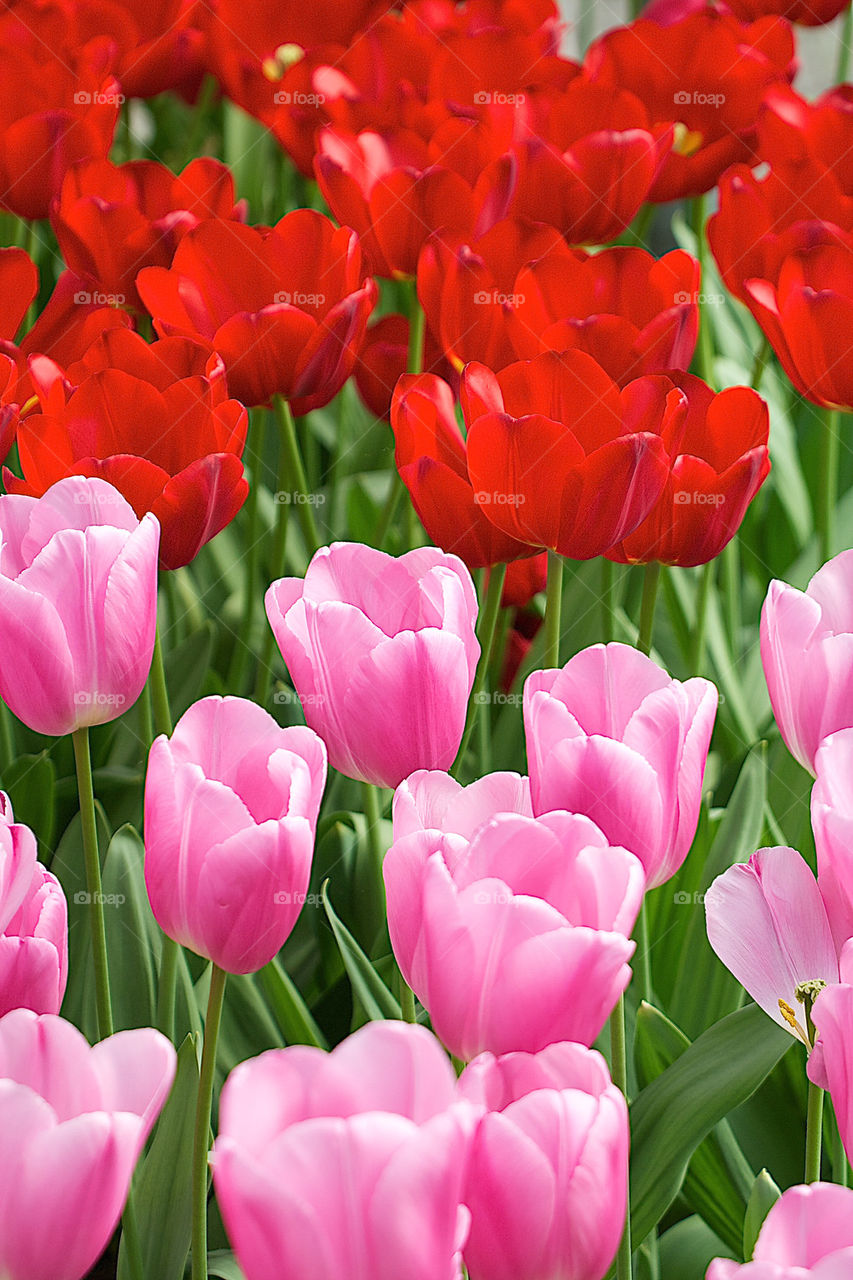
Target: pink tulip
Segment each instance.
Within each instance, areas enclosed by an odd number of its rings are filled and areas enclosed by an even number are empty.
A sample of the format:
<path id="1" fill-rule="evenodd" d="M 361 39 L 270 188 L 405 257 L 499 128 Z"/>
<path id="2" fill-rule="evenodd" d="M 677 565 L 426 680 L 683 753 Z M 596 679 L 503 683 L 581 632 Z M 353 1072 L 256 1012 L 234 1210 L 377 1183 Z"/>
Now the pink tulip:
<path id="1" fill-rule="evenodd" d="M 809 1057 L 807 1069 L 810 1080 L 830 1093 L 847 1159 L 853 1158 L 853 937 L 842 948 L 839 969 L 840 982 L 827 986 L 818 996 L 812 1011 L 812 1019 L 818 1034 L 814 1049 Z"/>
<path id="2" fill-rule="evenodd" d="M 300 699 L 307 723 L 325 739 L 331 765 L 352 778 L 394 788 L 415 769 L 449 769 L 459 748 L 480 649 L 474 631 L 478 604 L 469 571 L 458 558 L 427 546 L 395 558 L 360 544 L 337 543 L 320 549 L 312 559 L 304 579 L 283 578 L 272 584 L 266 595 L 267 615 Z"/>
<path id="3" fill-rule="evenodd" d="M 384 862 L 391 943 L 404 977 L 429 1012 L 437 1035 L 456 1056 L 467 1061 L 479 1053 L 536 1052 L 555 1041 L 573 1040 L 588 1044 L 596 1037 L 631 977 L 628 961 L 635 947 L 628 939 L 642 900 L 644 881 L 641 863 L 624 849 L 609 847 L 603 833 L 584 816 L 556 811 L 538 819 L 503 813 L 477 828 L 470 842 L 461 835 L 419 830 L 394 842 Z"/>
<path id="4" fill-rule="evenodd" d="M 140 522 L 129 504 L 110 484 L 99 479 L 71 477 L 59 481 L 40 499 L 8 494 L 0 498 L 0 695 L 17 717 L 37 732 L 59 736 L 85 726 L 109 722 L 129 708 L 141 694 L 151 663 L 155 634 L 159 524 L 150 512 Z"/>
<path id="5" fill-rule="evenodd" d="M 760 1231 L 753 1255 L 754 1261 L 742 1264 L 718 1257 L 709 1265 L 706 1280 L 809 1280 L 847 1280 L 853 1272 L 853 1190 L 833 1184 L 816 1182 L 788 1188 L 771 1208 Z"/>
<path id="6" fill-rule="evenodd" d="M 472 839 L 477 828 L 498 813 L 514 813 L 533 818 L 528 779 L 511 772 L 489 774 L 464 787 L 445 772 L 421 770 L 414 773 L 399 785 L 394 796 L 392 811 L 394 840 L 414 832 L 431 829 Z"/>
<path id="7" fill-rule="evenodd" d="M 761 656 L 775 718 L 788 749 L 808 772 L 815 773 L 815 755 L 823 739 L 840 729 L 853 727 L 853 551 L 844 551 L 822 567 L 812 579 L 804 593 L 779 581 L 771 582 L 762 611 L 760 628 Z"/>
<path id="8" fill-rule="evenodd" d="M 133 1168 L 171 1086 L 177 1062 L 173 1046 L 158 1032 L 149 1028 L 120 1032 L 91 1048 L 77 1029 L 59 1017 L 18 1009 L 0 1019 L 0 1274 L 7 1280 L 81 1280 L 105 1249 L 122 1212 Z"/>
<path id="9" fill-rule="evenodd" d="M 825 738 L 815 757 L 817 780 L 812 791 L 811 813 L 817 856 L 818 878 L 836 946 L 839 950 L 853 934 L 853 802 L 849 793 L 853 776 L 853 730 L 842 730 Z"/>
<path id="10" fill-rule="evenodd" d="M 309 728 L 281 728 L 260 706 L 238 697 L 208 697 L 194 704 L 179 721 L 171 738 L 160 736 L 151 747 L 145 789 L 145 878 L 152 909 L 162 929 L 169 936 L 231 973 L 255 972 L 271 960 L 287 939 L 298 917 L 308 887 L 317 819 L 326 777 L 326 753 L 322 741 Z"/>
<path id="11" fill-rule="evenodd" d="M 0 792 L 0 1018 L 10 1010 L 24 1007 L 39 1013 L 58 1013 L 64 995 L 67 978 L 67 906 L 63 891 L 57 879 L 37 861 L 36 839 L 25 824 L 15 823 L 11 803 L 5 793 Z"/>
<path id="12" fill-rule="evenodd" d="M 556 1043 L 534 1055 L 516 1053 L 497 1058 L 484 1053 L 466 1068 L 459 1080 L 459 1094 L 486 1107 L 475 1134 L 463 1197 L 473 1217 L 464 1256 L 471 1280 L 602 1280 L 615 1255 L 625 1222 L 629 1134 L 627 1108 L 622 1094 L 611 1082 L 605 1061 L 599 1053 L 571 1043 Z"/>
<path id="13" fill-rule="evenodd" d="M 735 864 L 715 880 L 704 897 L 709 942 L 719 958 L 763 1010 L 782 1027 L 801 1038 L 810 1048 L 804 1006 L 797 995 L 797 987 L 813 980 L 838 983 L 839 962 L 821 892 L 811 870 L 797 851 L 786 847 L 760 848 L 746 864 Z M 795 1014 L 799 1027 L 794 1026 L 791 1019 Z"/>
<path id="14" fill-rule="evenodd" d="M 714 685 L 698 677 L 683 683 L 673 680 L 655 663 L 630 646 L 610 644 L 590 647 L 577 654 L 562 669 L 535 671 L 526 680 L 523 697 L 525 729 L 534 813 L 541 814 L 558 808 L 587 815 L 600 827 L 611 843 L 624 846 L 642 860 L 650 889 L 665 882 L 679 869 L 689 850 L 697 827 L 703 776 L 719 698 Z"/>
<path id="15" fill-rule="evenodd" d="M 460 1207 L 462 1182 L 477 1109 L 456 1099 L 455 1078 L 446 1055 L 427 1029 L 399 1022 L 370 1022 L 328 1054 L 304 1046 L 270 1051 L 233 1069 L 222 1091 L 219 1132 L 212 1157 L 217 1198 L 230 1239 L 247 1280 L 434 1280 L 458 1280 L 458 1254 L 467 1232 L 468 1216 Z"/>

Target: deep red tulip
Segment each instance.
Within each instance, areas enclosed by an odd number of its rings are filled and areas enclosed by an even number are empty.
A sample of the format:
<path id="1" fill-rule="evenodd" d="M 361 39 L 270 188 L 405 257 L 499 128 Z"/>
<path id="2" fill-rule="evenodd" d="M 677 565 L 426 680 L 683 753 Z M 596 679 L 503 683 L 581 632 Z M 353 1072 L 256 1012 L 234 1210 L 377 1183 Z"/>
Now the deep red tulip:
<path id="1" fill-rule="evenodd" d="M 128 97 L 151 97 L 167 90 L 173 90 L 190 100 L 194 98 L 204 74 L 203 54 L 205 42 L 203 33 L 197 26 L 203 6 L 195 0 L 147 0 L 143 5 L 137 0 L 111 0 L 128 13 L 134 24 L 134 42 L 124 47 L 116 69 L 123 90 Z"/>
<path id="2" fill-rule="evenodd" d="M 680 443 L 672 446 L 672 468 L 663 492 L 645 520 L 607 556 L 620 563 L 646 563 L 653 560 L 686 567 L 704 564 L 718 555 L 738 530 L 748 506 L 770 471 L 768 447 L 769 421 L 767 406 L 750 387 L 733 387 L 716 394 L 702 380 L 690 374 L 671 372 L 668 377 L 687 395 L 687 418 L 680 428 Z M 670 446 L 671 422 L 662 432 L 664 443 Z"/>
<path id="3" fill-rule="evenodd" d="M 700 194 L 714 186 L 725 168 L 734 163 L 750 159 L 755 136 L 755 121 L 761 102 L 771 87 L 787 84 L 796 68 L 792 30 L 784 20 L 772 17 L 747 25 L 708 6 L 666 26 L 644 18 L 605 34 L 591 46 L 584 63 L 586 72 L 594 84 L 631 91 L 642 98 L 654 120 L 670 121 L 676 126 L 672 149 L 652 188 L 650 200 L 664 202 Z"/>
<path id="4" fill-rule="evenodd" d="M 139 517 L 151 510 L 161 525 L 160 566 L 171 570 L 189 562 L 201 547 L 232 520 L 249 493 L 240 458 L 245 442 L 248 415 L 242 405 L 227 398 L 223 362 L 204 347 L 183 338 L 167 338 L 149 345 L 136 333 L 121 328 L 107 333 L 68 373 L 79 383 L 74 386 L 60 376 L 41 382 L 42 412 L 25 419 L 17 434 L 23 480 L 4 469 L 7 492 L 40 496 L 65 475 L 102 477 L 122 493 Z"/>
<path id="5" fill-rule="evenodd" d="M 265 404 L 277 393 L 287 398 L 297 416 L 326 404 L 336 395 L 352 371 L 376 297 L 376 284 L 365 276 L 357 236 L 346 227 L 337 228 L 323 215 L 312 210 L 297 210 L 284 216 L 273 229 L 250 227 L 217 218 L 204 221 L 182 238 L 170 269 L 148 267 L 137 277 L 137 288 L 161 335 L 184 335 L 201 340 L 223 357 L 231 393 L 249 407 Z"/>
<path id="6" fill-rule="evenodd" d="M 530 548 L 527 543 L 501 531 L 486 515 L 476 496 L 468 473 L 465 444 L 455 417 L 453 393 L 448 384 L 439 377 L 426 375 L 400 377 L 395 392 L 390 416 L 396 442 L 395 460 L 401 478 L 406 486 L 421 522 L 436 546 L 457 555 L 472 569 L 530 556 Z"/>
<path id="7" fill-rule="evenodd" d="M 467 428 L 468 474 L 481 509 L 501 531 L 532 546 L 551 548 L 572 559 L 592 559 L 631 533 L 647 515 L 665 487 L 669 471 L 669 453 L 664 436 L 676 443 L 686 407 L 684 396 L 666 377 L 640 377 L 621 391 L 591 357 L 577 350 L 561 354 L 544 353 L 531 361 L 512 364 L 496 375 L 482 365 L 468 364 L 462 376 L 461 401 Z"/>
<path id="8" fill-rule="evenodd" d="M 716 0 L 716 7 L 725 13 L 730 12 L 742 21 L 750 22 L 767 15 L 779 15 L 794 23 L 809 26 L 822 25 L 831 21 L 849 4 L 850 0 L 725 0 Z M 705 6 L 709 0 L 653 0 L 643 10 L 643 16 L 665 25 Z"/>
<path id="9" fill-rule="evenodd" d="M 24 249 L 3 247 L 0 251 L 0 343 L 12 343 L 17 334 L 26 313 L 38 290 L 38 270 Z"/>
<path id="10" fill-rule="evenodd" d="M 245 205 L 235 206 L 234 182 L 229 170 L 215 159 L 203 158 L 193 160 L 178 177 L 161 164 L 151 161 L 135 161 L 117 167 L 106 161 L 95 161 L 73 167 L 65 176 L 59 200 L 50 216 L 63 257 L 71 270 L 96 282 L 98 291 L 109 296 L 115 304 L 141 309 L 134 281 L 139 270 L 151 266 L 169 267 L 180 239 L 202 219 L 242 217 Z"/>
<path id="11" fill-rule="evenodd" d="M 681 250 L 672 251 L 658 260 L 640 248 L 614 247 L 593 255 L 571 250 L 563 243 L 521 271 L 513 286 L 518 303 L 512 336 L 518 358 L 530 359 L 543 350 L 580 349 L 591 355 L 620 386 L 641 375 L 690 366 L 698 334 L 699 262 Z"/>
<path id="12" fill-rule="evenodd" d="M 390 421 L 392 397 L 398 380 L 408 369 L 409 323 L 407 317 L 398 313 L 389 313 L 369 325 L 355 365 L 353 376 L 356 388 L 364 404 L 376 417 Z M 449 381 L 456 375 L 438 350 L 428 328 L 424 334 L 423 371 L 433 373 Z"/>

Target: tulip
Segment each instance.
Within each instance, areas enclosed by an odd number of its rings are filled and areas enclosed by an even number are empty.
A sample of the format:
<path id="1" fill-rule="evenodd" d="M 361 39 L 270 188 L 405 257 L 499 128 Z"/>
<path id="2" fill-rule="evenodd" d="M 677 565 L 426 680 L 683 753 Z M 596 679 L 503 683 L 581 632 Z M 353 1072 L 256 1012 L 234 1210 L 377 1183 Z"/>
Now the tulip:
<path id="1" fill-rule="evenodd" d="M 35 836 L 27 826 L 15 822 L 10 799 L 0 791 L 0 1018 L 12 1009 L 25 1007 L 37 1013 L 58 1014 L 65 991 L 68 955 L 66 899 L 58 880 L 37 861 Z"/>
<path id="2" fill-rule="evenodd" d="M 611 848 L 595 824 L 583 816 L 558 811 L 536 819 L 504 812 L 477 827 L 472 839 L 438 830 L 417 830 L 394 841 L 384 860 L 390 938 L 402 974 L 429 1013 L 436 1033 L 453 1054 L 468 1061 L 479 1053 L 536 1052 L 559 1039 L 592 1043 L 630 980 L 628 961 L 635 947 L 628 939 L 642 900 L 644 877 L 638 860 L 622 848 Z"/>
<path id="3" fill-rule="evenodd" d="M 683 394 L 665 377 L 638 378 L 621 391 L 591 357 L 578 350 L 561 354 L 546 352 L 530 361 L 512 364 L 496 375 L 482 365 L 468 364 L 462 376 L 461 402 L 467 428 L 467 469 L 476 500 L 489 520 L 505 534 L 534 547 L 550 548 L 573 559 L 590 559 L 606 551 L 637 527 L 663 492 L 669 471 L 669 457 L 662 435 L 670 432 L 676 440 L 687 405 Z"/>
<path id="4" fill-rule="evenodd" d="M 187 338 L 168 338 L 150 344 L 137 334 L 122 328 L 107 331 L 68 372 L 69 386 L 53 368 L 54 380 L 39 381 L 50 362 L 40 360 L 31 372 L 42 401 L 42 412 L 28 416 L 17 434 L 23 480 L 6 469 L 3 474 L 8 492 L 39 496 L 63 476 L 74 474 L 97 476 L 116 486 L 140 517 L 151 510 L 161 524 L 160 567 L 172 570 L 188 563 L 238 513 L 249 491 L 240 459 L 246 440 L 247 412 L 238 401 L 227 399 L 223 361 Z"/>
<path id="5" fill-rule="evenodd" d="M 432 548 L 418 548 L 397 559 L 360 544 L 339 543 L 319 549 L 309 565 L 305 579 L 282 578 L 270 586 L 265 597 L 267 616 L 295 686 L 308 724 L 325 740 L 331 765 L 352 778 L 392 788 L 417 769 L 449 769 L 459 749 L 480 649 L 475 633 L 477 602 L 472 580 L 461 561 Z"/>
<path id="6" fill-rule="evenodd" d="M 812 1020 L 817 1032 L 817 1039 L 808 1060 L 807 1071 L 811 1083 L 830 1093 L 845 1151 L 849 1159 L 853 1150 L 853 1060 L 850 1049 L 853 1030 L 853 938 L 843 945 L 839 961 L 839 982 L 828 985 L 818 993 L 812 1009 Z"/>
<path id="7" fill-rule="evenodd" d="M 139 272 L 136 286 L 160 336 L 181 335 L 203 341 L 224 359 L 231 394 L 249 407 L 267 404 L 277 393 L 290 401 L 293 414 L 300 415 L 329 403 L 349 377 L 376 299 L 376 285 L 365 277 L 357 236 L 346 227 L 337 228 L 317 211 L 300 209 L 286 215 L 272 228 L 248 227 L 233 221 L 214 218 L 203 221 L 181 239 L 170 268 L 148 267 Z"/>
<path id="8" fill-rule="evenodd" d="M 697 677 L 682 683 L 671 679 L 657 664 L 627 645 L 595 645 L 574 656 L 561 670 L 535 671 L 525 682 L 523 697 L 524 717 L 534 814 L 542 814 L 559 807 L 590 816 L 612 843 L 619 843 L 639 857 L 645 869 L 648 889 L 663 883 L 677 871 L 687 854 L 696 831 L 705 765 L 717 708 L 717 691 L 711 682 Z"/>
<path id="9" fill-rule="evenodd" d="M 14 495 L 0 496 L 0 609 L 3 619 L 0 643 L 0 695 L 16 716 L 36 732 L 57 736 L 113 720 L 136 701 L 148 675 L 154 647 L 159 529 L 155 516 L 148 514 L 140 522 L 125 499 L 104 480 L 69 477 L 58 482 L 41 499 Z"/>
<path id="10" fill-rule="evenodd" d="M 498 813 L 512 813 L 533 818 L 528 778 L 509 772 L 489 774 L 464 787 L 445 772 L 421 770 L 414 773 L 399 785 L 395 792 L 392 808 L 393 838 L 397 840 L 414 833 L 430 829 L 461 836 L 470 842 L 478 828 Z"/>
<path id="11" fill-rule="evenodd" d="M 171 737 L 157 737 L 150 751 L 145 789 L 145 881 L 154 916 L 166 934 L 231 974 L 258 971 L 276 955 L 294 927 L 308 888 L 317 818 L 326 777 L 326 748 L 312 731 L 303 727 L 280 728 L 262 708 L 241 698 L 212 696 L 195 703 L 180 719 Z"/>
<path id="12" fill-rule="evenodd" d="M 804 768 L 814 775 L 816 753 L 822 741 L 836 730 L 853 727 L 853 609 L 849 608 L 853 583 L 853 551 L 844 551 L 826 564 L 814 575 L 804 593 L 778 580 L 771 582 L 762 610 L 760 626 L 761 657 L 775 719 L 788 749 Z"/>
<path id="13" fill-rule="evenodd" d="M 823 897 L 811 870 L 797 851 L 787 847 L 759 849 L 746 864 L 736 864 L 716 878 L 704 897 L 708 937 L 714 952 L 768 1016 L 811 1048 L 813 1038 L 808 1023 L 814 993 L 802 990 L 804 983 L 838 983 L 839 963 Z M 807 1008 L 801 1021 L 797 1016 L 799 1003 Z"/>
<path id="14" fill-rule="evenodd" d="M 228 1234 L 246 1280 L 341 1280 L 452 1280 L 459 1275 L 458 1253 L 467 1231 L 467 1212 L 460 1207 L 465 1166 L 477 1109 L 456 1099 L 455 1077 L 445 1054 L 426 1028 L 394 1022 L 371 1022 L 328 1053 L 300 1046 L 270 1051 L 235 1067 L 222 1090 L 219 1131 L 212 1157 L 216 1193 Z"/>
<path id="15" fill-rule="evenodd" d="M 840 951 L 847 939 L 853 936 L 853 809 L 850 802 L 850 770 L 853 763 L 853 730 L 838 731 L 824 739 L 815 757 L 816 780 L 811 797 L 811 817 L 817 855 L 818 879 L 836 948 Z"/>
<path id="16" fill-rule="evenodd" d="M 136 0 L 117 0 L 125 16 L 133 20 L 129 38 L 122 47 L 117 74 L 127 97 L 151 97 L 168 90 L 173 90 L 190 102 L 195 102 L 204 74 L 204 38 L 199 26 L 202 18 L 197 5 L 180 0 L 150 0 L 143 6 Z"/>
<path id="17" fill-rule="evenodd" d="M 473 1217 L 463 1257 L 472 1280 L 601 1280 L 617 1251 L 625 1220 L 629 1134 L 626 1101 L 611 1082 L 605 1061 L 597 1052 L 572 1043 L 554 1043 L 536 1054 L 515 1053 L 496 1058 L 484 1053 L 465 1068 L 459 1081 L 459 1094 L 488 1109 L 478 1123 L 467 1171 L 463 1198 Z"/>
<path id="18" fill-rule="evenodd" d="M 124 1031 L 91 1048 L 77 1029 L 59 1017 L 18 1008 L 0 1021 L 0 1273 L 9 1280 L 82 1280 L 106 1247 L 122 1212 L 135 1163 L 169 1091 L 175 1073 L 176 1053 L 164 1036 L 150 1028 Z"/>
<path id="19" fill-rule="evenodd" d="M 842 1280 L 853 1264 L 853 1190 L 833 1184 L 816 1182 L 788 1188 L 771 1208 L 760 1231 L 753 1255 L 754 1261 L 743 1264 L 727 1259 L 717 1258 L 711 1263 L 707 1273 L 707 1280 L 769 1280 L 809 1280 Z"/>

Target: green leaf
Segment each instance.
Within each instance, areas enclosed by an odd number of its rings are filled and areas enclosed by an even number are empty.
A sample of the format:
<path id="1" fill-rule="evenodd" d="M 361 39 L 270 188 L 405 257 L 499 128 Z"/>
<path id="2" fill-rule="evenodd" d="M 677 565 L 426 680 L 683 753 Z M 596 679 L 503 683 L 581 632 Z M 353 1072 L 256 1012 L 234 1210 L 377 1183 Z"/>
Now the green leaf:
<path id="1" fill-rule="evenodd" d="M 208 1254 L 208 1274 L 213 1277 L 217 1277 L 221 1280 L 245 1280 L 244 1274 L 240 1269 L 234 1256 L 230 1251 L 216 1250 Z"/>
<path id="2" fill-rule="evenodd" d="M 144 848 L 141 838 L 132 826 L 126 825 L 117 831 L 110 842 L 103 869 L 104 912 L 113 1014 L 116 1030 L 154 1025 L 156 1019 L 156 993 L 162 935 L 151 911 L 144 880 Z"/>
<path id="3" fill-rule="evenodd" d="M 273 1012 L 288 1044 L 304 1044 L 328 1050 L 328 1044 L 298 989 L 276 956 L 260 971 L 258 976 Z"/>
<path id="4" fill-rule="evenodd" d="M 372 964 L 349 931 L 336 915 L 328 897 L 326 880 L 321 889 L 322 900 L 354 993 L 369 1020 L 401 1019 L 401 1009 L 397 1001 L 382 981 Z"/>
<path id="5" fill-rule="evenodd" d="M 756 1241 L 767 1214 L 781 1195 L 781 1191 L 766 1169 L 762 1169 L 755 1179 L 746 1209 L 743 1234 L 743 1257 L 747 1261 L 752 1259 Z"/>
<path id="6" fill-rule="evenodd" d="M 195 1107 L 199 1073 L 198 1062 L 199 1038 L 188 1035 L 178 1051 L 176 1078 L 159 1120 L 149 1151 L 140 1165 L 134 1180 L 134 1207 L 142 1256 L 143 1280 L 182 1280 L 191 1240 L 192 1208 L 192 1165 Z M 118 1261 L 117 1280 L 133 1280 L 123 1236 Z"/>
<path id="7" fill-rule="evenodd" d="M 216 629 L 212 620 L 208 619 L 201 628 L 164 656 L 166 681 L 173 721 L 177 721 L 199 696 L 209 666 Z"/>
<path id="8" fill-rule="evenodd" d="M 36 755 L 30 754 L 19 756 L 3 770 L 2 783 L 11 800 L 16 821 L 30 826 L 36 834 L 41 850 L 52 849 L 56 814 L 55 801 L 56 769 L 48 752 L 44 751 Z"/>
<path id="9" fill-rule="evenodd" d="M 631 1170 L 632 1228 L 634 1242 L 638 1245 L 669 1208 L 680 1191 L 691 1155 L 716 1124 L 753 1094 L 793 1042 L 754 1004 L 731 1014 L 704 1033 L 669 1067 L 639 1094 L 631 1106 L 632 1141 Z"/>
<path id="10" fill-rule="evenodd" d="M 91 953 L 91 929 L 79 812 L 71 821 L 62 836 L 49 868 L 58 877 L 66 896 L 68 907 L 69 977 L 61 1012 L 64 1017 L 76 1024 L 91 1041 L 97 1040 L 97 1024 L 94 990 L 94 977 Z M 102 863 L 111 838 L 111 830 L 101 805 L 96 800 L 95 805 L 99 852 Z"/>
<path id="11" fill-rule="evenodd" d="M 663 1280 L 704 1280 L 710 1262 L 716 1257 L 733 1257 L 720 1240 L 697 1215 L 681 1220 L 662 1235 L 659 1242 L 660 1274 Z"/>

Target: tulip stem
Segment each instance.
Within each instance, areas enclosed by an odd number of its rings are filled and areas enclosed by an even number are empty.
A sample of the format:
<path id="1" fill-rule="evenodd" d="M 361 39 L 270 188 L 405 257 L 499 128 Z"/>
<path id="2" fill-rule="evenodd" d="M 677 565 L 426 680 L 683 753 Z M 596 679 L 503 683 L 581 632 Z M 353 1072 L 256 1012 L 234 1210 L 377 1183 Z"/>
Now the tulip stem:
<path id="1" fill-rule="evenodd" d="M 5 702 L 0 699 L 0 777 L 9 769 L 16 757 L 14 734 L 14 727 L 12 719 L 12 714 Z"/>
<path id="2" fill-rule="evenodd" d="M 661 564 L 657 561 L 651 561 L 645 565 L 643 580 L 643 587 L 637 644 L 637 648 L 645 655 L 649 655 L 651 650 L 653 633 L 655 608 L 661 571 Z"/>
<path id="3" fill-rule="evenodd" d="M 481 653 L 468 706 L 467 721 L 458 753 L 453 767 L 454 771 L 462 765 L 482 703 L 488 700 L 488 695 L 483 696 L 486 685 L 507 568 L 506 564 L 498 564 L 491 568 L 484 600 L 480 609 L 478 635 L 481 648 Z"/>
<path id="4" fill-rule="evenodd" d="M 416 282 L 412 280 L 409 310 L 409 344 L 408 349 L 407 372 L 416 375 L 421 373 L 423 369 L 423 353 L 425 330 L 425 314 L 418 297 Z"/>
<path id="5" fill-rule="evenodd" d="M 251 410 L 249 416 L 249 430 L 243 461 L 251 461 L 251 470 L 249 476 L 249 492 L 244 506 L 245 522 L 242 544 L 245 548 L 245 571 L 243 577 L 244 592 L 242 617 L 239 634 L 234 636 L 234 646 L 226 678 L 228 692 L 240 693 L 246 662 L 251 650 L 253 622 L 257 600 L 258 553 L 259 541 L 257 530 L 258 502 L 266 415 L 260 410 Z"/>
<path id="6" fill-rule="evenodd" d="M 838 410 L 827 410 L 823 426 L 820 461 L 820 490 L 817 508 L 817 527 L 819 542 L 819 555 L 821 564 L 826 563 L 834 555 L 835 531 L 835 511 L 837 494 L 840 447 L 839 421 L 840 415 Z"/>
<path id="7" fill-rule="evenodd" d="M 650 954 L 650 933 L 648 925 L 648 915 L 645 896 L 644 896 L 637 919 L 636 938 L 642 996 L 646 1003 L 653 1004 L 653 995 Z"/>
<path id="8" fill-rule="evenodd" d="M 269 569 L 271 581 L 276 581 L 285 575 L 288 521 L 290 504 L 281 500 L 287 487 L 289 474 L 288 468 L 289 460 L 284 445 L 280 441 L 276 490 L 276 517 Z M 259 659 L 253 700 L 265 707 L 269 693 L 272 660 L 274 649 L 274 636 L 271 628 L 268 624 L 264 631 L 264 637 Z"/>
<path id="9" fill-rule="evenodd" d="M 150 680 L 153 707 L 155 732 L 158 736 L 162 734 L 171 735 L 173 727 L 163 656 L 159 627 L 156 628 L 155 635 L 155 640 L 149 680 Z"/>
<path id="10" fill-rule="evenodd" d="M 83 849 L 88 896 L 94 968 L 98 1035 L 101 1040 L 113 1034 L 113 1028 L 100 861 L 99 856 L 88 726 L 72 732 L 78 789 Z"/>
<path id="11" fill-rule="evenodd" d="M 195 1122 L 193 1160 L 192 1268 L 192 1280 L 207 1280 L 207 1219 L 209 1135 L 213 1093 L 216 1054 L 227 973 L 212 963 L 198 1090 Z"/>
<path id="12" fill-rule="evenodd" d="M 602 635 L 604 643 L 610 643 L 614 637 L 614 629 L 613 625 L 614 617 L 613 599 L 614 577 L 614 567 L 613 562 L 602 557 L 601 562 L 601 577 L 600 598 L 602 609 Z"/>
<path id="13" fill-rule="evenodd" d="M 699 375 L 709 386 L 713 386 L 714 374 L 713 363 L 714 353 L 711 330 L 707 319 L 708 315 L 707 306 L 699 303 L 699 328 L 696 355 L 696 362 Z M 691 201 L 693 229 L 696 239 L 696 255 L 700 265 L 700 288 L 704 288 L 706 284 L 705 278 L 707 257 L 707 244 L 705 234 L 705 198 L 700 194 Z"/>
<path id="14" fill-rule="evenodd" d="M 804 1178 L 805 1183 L 812 1183 L 820 1180 L 821 1163 L 822 1126 L 824 1102 L 824 1090 L 809 1081 L 806 1135 L 805 1173 Z"/>
<path id="15" fill-rule="evenodd" d="M 364 813 L 366 823 L 368 848 L 375 871 L 375 878 L 379 888 L 379 901 L 383 915 L 385 899 L 383 871 L 384 853 L 380 824 L 381 820 L 381 813 L 378 788 L 370 783 L 363 783 Z"/>
<path id="16" fill-rule="evenodd" d="M 400 979 L 400 1003 L 403 1020 L 409 1023 L 414 1024 L 417 1020 L 414 994 L 401 974 Z"/>
<path id="17" fill-rule="evenodd" d="M 611 1062 L 611 1075 L 614 1085 L 621 1091 L 627 1102 L 627 1061 L 624 995 L 620 995 L 618 1002 L 610 1018 Z M 630 1210 L 630 1188 L 627 1197 L 625 1225 L 616 1260 L 616 1272 L 617 1280 L 632 1280 L 632 1244 Z"/>
<path id="18" fill-rule="evenodd" d="M 703 565 L 696 593 L 696 609 L 694 626 L 691 641 L 690 667 L 693 674 L 700 675 L 704 666 L 706 645 L 706 630 L 707 612 L 712 583 L 714 578 L 714 560 Z"/>
<path id="19" fill-rule="evenodd" d="M 766 336 L 763 336 L 761 345 L 755 357 L 750 378 L 750 386 L 757 391 L 760 385 L 771 351 L 771 345 Z"/>
<path id="20" fill-rule="evenodd" d="M 839 53 L 835 80 L 835 84 L 845 84 L 848 78 L 851 47 L 853 41 L 853 7 L 848 5 L 846 11 L 840 39 Z"/>
<path id="21" fill-rule="evenodd" d="M 545 617 L 544 621 L 545 647 L 543 662 L 545 668 L 557 668 L 559 664 L 559 656 L 561 633 L 562 594 L 563 580 L 563 559 L 556 551 L 548 550 L 548 561 Z"/>
<path id="22" fill-rule="evenodd" d="M 309 560 L 321 545 L 321 541 L 314 516 L 312 499 L 315 495 L 308 493 L 308 483 L 297 437 L 295 423 L 289 402 L 283 396 L 277 395 L 273 399 L 281 435 L 282 464 L 279 477 L 286 477 L 292 488 L 289 497 L 296 507 Z M 285 492 L 284 486 L 280 494 Z"/>

